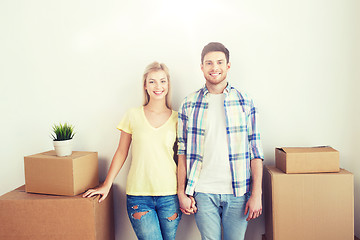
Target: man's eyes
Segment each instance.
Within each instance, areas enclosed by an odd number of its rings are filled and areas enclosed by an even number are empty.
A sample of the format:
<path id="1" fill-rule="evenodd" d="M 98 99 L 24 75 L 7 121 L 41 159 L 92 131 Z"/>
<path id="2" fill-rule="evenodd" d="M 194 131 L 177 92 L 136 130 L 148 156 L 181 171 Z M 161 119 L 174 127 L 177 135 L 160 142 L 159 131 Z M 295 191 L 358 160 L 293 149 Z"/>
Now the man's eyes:
<path id="1" fill-rule="evenodd" d="M 221 61 L 217 62 L 218 65 L 222 65 L 224 62 L 225 61 Z M 210 62 L 206 62 L 206 65 L 211 65 L 214 63 Z"/>

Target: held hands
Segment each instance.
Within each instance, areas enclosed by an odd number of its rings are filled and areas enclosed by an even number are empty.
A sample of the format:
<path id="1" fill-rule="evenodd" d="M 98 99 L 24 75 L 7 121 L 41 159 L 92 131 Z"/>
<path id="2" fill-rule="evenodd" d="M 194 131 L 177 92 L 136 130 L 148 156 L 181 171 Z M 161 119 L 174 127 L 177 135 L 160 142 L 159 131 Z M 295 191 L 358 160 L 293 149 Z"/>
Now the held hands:
<path id="1" fill-rule="evenodd" d="M 111 189 L 103 185 L 102 185 L 99 187 L 94 189 L 90 189 L 88 190 L 82 195 L 84 198 L 88 197 L 88 198 L 92 197 L 96 195 L 100 195 L 99 203 L 103 201 L 107 197 L 110 190 Z"/>
<path id="2" fill-rule="evenodd" d="M 186 215 L 188 215 L 193 214 L 197 212 L 197 209 L 195 200 L 193 196 L 188 196 L 185 194 L 181 194 L 179 195 L 178 195 L 180 207 L 180 210 Z"/>
<path id="3" fill-rule="evenodd" d="M 252 194 L 246 204 L 244 215 L 245 215 L 248 213 L 249 213 L 248 217 L 246 220 L 248 221 L 254 219 L 258 217 L 262 214 L 262 209 L 261 194 L 256 195 Z"/>

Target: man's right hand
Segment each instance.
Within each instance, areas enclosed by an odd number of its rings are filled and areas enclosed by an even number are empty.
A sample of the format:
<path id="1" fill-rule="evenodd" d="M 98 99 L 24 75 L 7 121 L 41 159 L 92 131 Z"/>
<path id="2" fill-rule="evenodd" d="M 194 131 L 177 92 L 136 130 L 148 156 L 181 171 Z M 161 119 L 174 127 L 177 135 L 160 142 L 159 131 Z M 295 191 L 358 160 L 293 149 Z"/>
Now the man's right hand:
<path id="1" fill-rule="evenodd" d="M 196 213 L 197 209 L 195 200 L 193 196 L 189 196 L 185 194 L 178 194 L 179 203 L 180 205 L 180 209 L 184 214 L 188 215 Z"/>

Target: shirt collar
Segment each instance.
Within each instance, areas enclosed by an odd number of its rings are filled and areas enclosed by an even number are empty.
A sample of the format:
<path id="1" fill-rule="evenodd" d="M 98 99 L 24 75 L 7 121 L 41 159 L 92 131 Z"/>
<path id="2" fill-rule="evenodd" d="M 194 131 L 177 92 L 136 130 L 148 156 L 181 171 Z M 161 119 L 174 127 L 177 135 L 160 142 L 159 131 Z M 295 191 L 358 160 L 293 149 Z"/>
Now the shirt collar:
<path id="1" fill-rule="evenodd" d="M 231 86 L 229 82 L 228 83 L 225 89 L 224 90 L 225 95 L 228 95 L 229 94 L 231 90 Z"/>
<path id="2" fill-rule="evenodd" d="M 231 86 L 229 82 L 228 82 L 226 87 L 223 91 L 223 93 L 225 93 L 226 97 L 230 92 L 232 87 Z M 204 87 L 202 89 L 203 96 L 206 96 L 209 92 L 206 86 L 206 84 L 204 84 Z"/>

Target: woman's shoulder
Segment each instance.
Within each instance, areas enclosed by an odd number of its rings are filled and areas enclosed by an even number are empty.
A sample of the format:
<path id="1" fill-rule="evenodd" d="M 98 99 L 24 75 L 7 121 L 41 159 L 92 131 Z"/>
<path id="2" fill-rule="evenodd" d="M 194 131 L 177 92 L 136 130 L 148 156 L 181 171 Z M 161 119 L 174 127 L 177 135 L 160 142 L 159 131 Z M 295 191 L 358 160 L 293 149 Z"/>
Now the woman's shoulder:
<path id="1" fill-rule="evenodd" d="M 172 115 L 176 115 L 177 116 L 178 115 L 178 111 L 174 110 L 172 110 Z"/>
<path id="2" fill-rule="evenodd" d="M 123 116 L 122 115 L 122 120 L 120 121 L 129 121 L 131 122 L 137 119 L 140 119 L 142 112 L 142 106 L 140 107 L 134 107 L 127 109 Z"/>
<path id="3" fill-rule="evenodd" d="M 177 124 L 178 120 L 178 112 L 174 110 L 172 110 L 172 112 L 168 120 L 168 122 L 170 122 L 174 124 Z"/>
<path id="4" fill-rule="evenodd" d="M 178 112 L 174 110 L 172 110 L 172 114 L 171 117 L 173 120 L 173 121 L 177 122 L 178 118 Z"/>
<path id="5" fill-rule="evenodd" d="M 135 107 L 129 108 L 126 112 L 126 114 L 132 115 L 136 115 L 141 114 L 143 110 L 143 106 L 137 106 L 139 107 Z"/>

